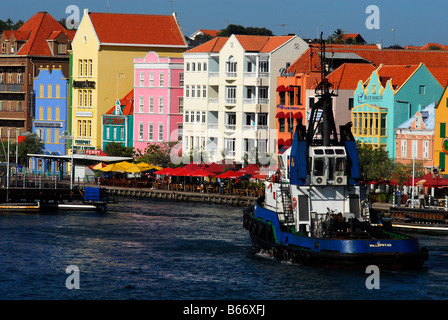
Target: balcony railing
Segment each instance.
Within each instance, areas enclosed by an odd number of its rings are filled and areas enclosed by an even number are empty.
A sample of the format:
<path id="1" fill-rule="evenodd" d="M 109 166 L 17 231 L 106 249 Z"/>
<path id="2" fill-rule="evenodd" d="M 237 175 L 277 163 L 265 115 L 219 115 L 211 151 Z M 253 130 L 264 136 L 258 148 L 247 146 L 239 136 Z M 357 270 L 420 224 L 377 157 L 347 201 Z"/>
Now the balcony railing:
<path id="1" fill-rule="evenodd" d="M 23 84 L 10 84 L 0 83 L 0 92 L 24 92 L 23 88 Z"/>
<path id="2" fill-rule="evenodd" d="M 255 98 L 244 98 L 243 101 L 244 104 L 255 104 L 256 100 Z"/>
<path id="3" fill-rule="evenodd" d="M 226 103 L 231 104 L 236 104 L 236 98 L 226 98 L 225 101 Z"/>
<path id="4" fill-rule="evenodd" d="M 258 101 L 259 104 L 269 104 L 269 99 L 267 98 L 259 98 Z"/>
<path id="5" fill-rule="evenodd" d="M 219 102 L 219 98 L 209 98 L 209 103 L 212 104 L 217 104 Z"/>
<path id="6" fill-rule="evenodd" d="M 236 129 L 236 125 L 226 124 L 225 125 L 225 130 L 230 131 L 234 131 Z"/>

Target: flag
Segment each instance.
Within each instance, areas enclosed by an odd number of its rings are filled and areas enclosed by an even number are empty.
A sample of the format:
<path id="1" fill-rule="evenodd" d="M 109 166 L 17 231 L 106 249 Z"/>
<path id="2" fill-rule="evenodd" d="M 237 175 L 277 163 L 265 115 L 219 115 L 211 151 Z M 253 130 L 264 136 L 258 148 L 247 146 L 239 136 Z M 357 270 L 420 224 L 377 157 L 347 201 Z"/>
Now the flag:
<path id="1" fill-rule="evenodd" d="M 18 135 L 17 142 L 20 143 L 24 141 L 26 137 L 24 136 Z"/>

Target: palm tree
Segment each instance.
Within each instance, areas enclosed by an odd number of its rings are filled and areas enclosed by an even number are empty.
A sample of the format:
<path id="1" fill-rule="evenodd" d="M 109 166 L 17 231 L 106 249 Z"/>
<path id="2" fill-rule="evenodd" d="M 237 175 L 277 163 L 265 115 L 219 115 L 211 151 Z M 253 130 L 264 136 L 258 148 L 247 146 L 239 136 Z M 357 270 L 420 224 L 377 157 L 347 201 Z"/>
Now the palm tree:
<path id="1" fill-rule="evenodd" d="M 334 44 L 335 43 L 340 43 L 344 42 L 345 35 L 345 31 L 344 31 L 340 28 L 339 28 L 334 31 L 332 36 Z"/>

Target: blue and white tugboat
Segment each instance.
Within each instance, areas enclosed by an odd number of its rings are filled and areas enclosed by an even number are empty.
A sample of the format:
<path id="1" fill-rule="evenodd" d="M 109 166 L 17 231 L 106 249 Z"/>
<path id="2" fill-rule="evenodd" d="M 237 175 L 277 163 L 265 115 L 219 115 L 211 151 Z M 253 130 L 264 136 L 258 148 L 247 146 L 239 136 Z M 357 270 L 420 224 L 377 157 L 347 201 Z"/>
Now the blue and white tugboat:
<path id="1" fill-rule="evenodd" d="M 369 265 L 375 265 L 383 269 L 420 269 L 428 258 L 427 248 L 421 248 L 417 238 L 395 232 L 389 222 L 381 221 L 378 215 L 374 214 L 365 200 L 364 188 L 359 184 L 360 174 L 356 143 L 351 132 L 351 123 L 341 126 L 338 137 L 332 109 L 332 85 L 327 81 L 325 67 L 321 65 L 322 79 L 316 91 L 319 99 L 312 108 L 308 128 L 298 125 L 295 130 L 292 146 L 281 150 L 278 157 L 279 170 L 270 180 L 265 182 L 265 195 L 259 198 L 254 206 L 245 210 L 243 226 L 249 231 L 252 243 L 256 252 L 282 260 L 302 264 L 336 268 L 364 268 Z M 325 47 L 322 43 L 321 53 L 324 58 Z"/>

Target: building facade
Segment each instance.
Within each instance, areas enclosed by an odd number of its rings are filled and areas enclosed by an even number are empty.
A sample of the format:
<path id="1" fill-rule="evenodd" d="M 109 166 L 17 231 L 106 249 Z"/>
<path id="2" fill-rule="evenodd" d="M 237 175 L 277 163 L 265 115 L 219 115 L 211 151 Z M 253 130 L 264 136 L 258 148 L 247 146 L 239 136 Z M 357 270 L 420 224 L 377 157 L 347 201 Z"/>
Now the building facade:
<path id="1" fill-rule="evenodd" d="M 448 153 L 448 134 L 447 130 L 448 116 L 448 86 L 446 86 L 440 100 L 435 108 L 435 114 L 434 137 L 434 152 L 433 156 L 434 160 L 434 165 L 440 170 L 446 171 L 446 161 Z"/>
<path id="2" fill-rule="evenodd" d="M 308 46 L 299 36 L 253 36 L 233 35 L 229 37 L 218 37 L 184 53 L 185 65 L 183 153 L 188 154 L 202 152 L 205 161 L 233 161 L 241 164 L 246 160 L 253 162 L 262 155 L 264 157 L 275 154 L 276 138 L 276 81 L 280 69 L 285 68 L 287 64 L 297 59 Z"/>
<path id="3" fill-rule="evenodd" d="M 134 86 L 134 57 L 144 57 L 148 51 L 156 51 L 160 56 L 181 57 L 187 46 L 175 14 L 169 16 L 138 14 L 90 13 L 86 9 L 73 41 L 73 52 L 72 59 L 73 63 L 72 100 L 72 131 L 74 138 L 74 149 L 81 150 L 102 148 L 101 136 L 102 127 L 101 120 L 101 115 L 106 113 L 119 97 L 125 96 Z"/>
<path id="4" fill-rule="evenodd" d="M 34 80 L 33 88 L 34 86 L 36 94 L 35 105 L 35 112 L 33 121 L 32 132 L 37 134 L 44 143 L 44 153 L 54 155 L 67 155 L 67 140 L 59 139 L 63 132 L 67 130 L 67 106 L 68 78 L 63 73 L 61 69 L 53 66 L 52 70 L 40 66 L 38 75 Z M 32 160 L 33 166 L 32 170 L 35 172 L 50 173 L 55 173 L 64 172 L 63 162 L 60 163 L 39 159 Z"/>
<path id="5" fill-rule="evenodd" d="M 17 30 L 3 31 L 0 38 L 0 135 L 2 139 L 7 139 L 7 131 L 13 132 L 17 130 L 22 133 L 31 132 L 32 128 L 32 120 L 35 113 L 35 91 L 33 85 L 33 80 L 37 75 L 39 66 L 47 66 L 50 70 L 55 66 L 62 69 L 63 74 L 68 75 L 69 67 L 69 51 L 74 32 L 66 29 L 47 12 L 37 12 Z M 16 136 L 11 134 L 12 138 Z"/>
<path id="6" fill-rule="evenodd" d="M 360 81 L 354 95 L 354 107 L 352 111 L 353 133 L 358 141 L 369 144 L 387 151 L 392 159 L 396 157 L 396 142 L 395 129 L 426 106 L 439 99 L 443 89 L 437 80 L 423 64 L 417 65 L 399 65 L 381 66 L 373 72 L 369 79 L 365 82 Z"/>
<path id="7" fill-rule="evenodd" d="M 133 129 L 134 95 L 134 89 L 132 89 L 124 98 L 118 99 L 113 107 L 105 114 L 101 115 L 102 123 L 102 150 L 104 150 L 108 143 L 114 142 L 120 144 L 125 147 L 129 147 L 133 146 Z"/>
<path id="8" fill-rule="evenodd" d="M 426 168 L 433 168 L 434 164 L 434 138 L 435 116 L 435 103 L 432 103 L 420 111 L 417 111 L 412 117 L 402 124 L 395 130 L 396 134 L 396 162 L 407 164 L 412 164 L 414 160 L 422 162 L 423 166 Z"/>
<path id="9" fill-rule="evenodd" d="M 175 142 L 182 139 L 183 117 L 183 106 L 184 62 L 183 58 L 169 57 L 161 57 L 155 52 L 148 52 L 144 58 L 138 58 L 134 59 L 134 90 L 135 94 L 134 115 L 134 149 L 143 152 L 148 144 L 166 142 Z"/>

